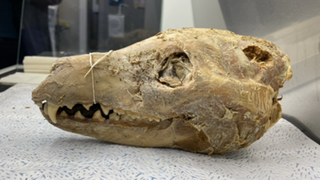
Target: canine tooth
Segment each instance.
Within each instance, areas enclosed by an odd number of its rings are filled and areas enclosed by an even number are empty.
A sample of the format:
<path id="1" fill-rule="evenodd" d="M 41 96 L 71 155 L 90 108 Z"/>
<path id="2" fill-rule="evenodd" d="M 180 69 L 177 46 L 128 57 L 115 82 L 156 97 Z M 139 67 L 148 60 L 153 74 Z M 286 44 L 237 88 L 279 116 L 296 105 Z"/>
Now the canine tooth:
<path id="1" fill-rule="evenodd" d="M 99 110 L 95 112 L 92 118 L 93 120 L 104 121 L 104 119 L 101 114 L 101 111 Z"/>
<path id="2" fill-rule="evenodd" d="M 63 110 L 60 114 L 61 117 L 68 117 L 68 114 L 64 111 Z"/>
<path id="3" fill-rule="evenodd" d="M 78 111 L 74 114 L 74 116 L 75 118 L 82 119 L 82 120 L 86 118 L 80 113 L 82 112 Z"/>
<path id="4" fill-rule="evenodd" d="M 48 114 L 48 104 L 46 102 L 44 105 L 44 113 L 47 114 Z"/>
<path id="5" fill-rule="evenodd" d="M 119 120 L 120 119 L 120 115 L 119 117 L 116 113 L 112 113 L 111 115 L 110 113 L 110 117 L 109 115 L 110 119 L 115 120 Z"/>
<path id="6" fill-rule="evenodd" d="M 91 103 L 89 104 L 83 104 L 83 107 L 87 110 L 89 111 L 90 107 L 94 104 Z"/>
<path id="7" fill-rule="evenodd" d="M 59 108 L 59 106 L 56 106 L 48 103 L 48 111 L 47 109 L 48 113 L 48 114 L 50 118 L 53 123 L 57 123 L 56 116 L 57 112 Z"/>
<path id="8" fill-rule="evenodd" d="M 112 108 L 105 106 L 101 104 L 100 106 L 105 115 L 109 114 L 109 112 Z"/>

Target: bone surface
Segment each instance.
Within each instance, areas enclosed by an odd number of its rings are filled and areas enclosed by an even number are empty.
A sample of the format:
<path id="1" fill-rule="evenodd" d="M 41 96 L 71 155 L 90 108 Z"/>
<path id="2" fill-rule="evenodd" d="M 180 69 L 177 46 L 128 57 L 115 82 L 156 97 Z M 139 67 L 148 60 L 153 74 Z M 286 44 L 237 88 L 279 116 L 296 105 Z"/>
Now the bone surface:
<path id="1" fill-rule="evenodd" d="M 185 28 L 160 32 L 155 36 L 122 49 L 106 53 L 96 53 L 60 58 L 52 66 L 51 74 L 33 91 L 32 96 L 33 101 L 38 104 L 43 115 L 52 125 L 67 131 L 93 137 L 115 143 L 135 146 L 180 148 L 188 151 L 211 154 L 223 154 L 247 147 L 255 141 L 261 138 L 281 117 L 281 107 L 278 101 L 279 88 L 283 87 L 284 82 L 292 77 L 292 73 L 289 58 L 273 43 L 265 40 L 252 37 L 237 35 L 229 31 L 210 29 Z"/>

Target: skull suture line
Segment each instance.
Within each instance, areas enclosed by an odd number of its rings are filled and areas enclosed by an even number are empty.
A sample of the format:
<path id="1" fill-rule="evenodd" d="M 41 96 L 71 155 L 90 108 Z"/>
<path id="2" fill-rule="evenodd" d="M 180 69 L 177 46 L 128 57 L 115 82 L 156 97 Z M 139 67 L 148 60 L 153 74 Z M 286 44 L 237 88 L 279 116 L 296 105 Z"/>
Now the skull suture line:
<path id="1" fill-rule="evenodd" d="M 290 79 L 292 74 L 289 58 L 273 43 L 260 39 L 237 35 L 227 31 L 208 29 L 184 28 L 160 33 L 155 36 L 133 45 L 108 54 L 98 53 L 61 58 L 54 63 L 51 73 L 33 92 L 33 101 L 38 104 L 43 115 L 51 124 L 64 130 L 120 144 L 148 147 L 162 147 L 181 148 L 188 151 L 212 154 L 217 153 L 221 154 L 234 151 L 240 148 L 247 147 L 262 136 L 265 132 L 281 118 L 281 108 L 277 98 L 279 91 L 285 81 Z M 92 77 L 83 75 L 90 72 Z M 89 71 L 91 66 L 94 71 Z"/>

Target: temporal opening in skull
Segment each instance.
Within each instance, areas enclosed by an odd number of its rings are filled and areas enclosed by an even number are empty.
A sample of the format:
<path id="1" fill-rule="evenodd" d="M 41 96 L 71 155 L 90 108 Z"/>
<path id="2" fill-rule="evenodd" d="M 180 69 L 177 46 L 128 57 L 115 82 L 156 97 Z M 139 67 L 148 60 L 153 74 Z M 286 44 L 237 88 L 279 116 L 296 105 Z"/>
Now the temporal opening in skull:
<path id="1" fill-rule="evenodd" d="M 258 62 L 264 62 L 273 60 L 273 59 L 272 55 L 268 52 L 263 50 L 257 46 L 249 46 L 244 49 L 243 50 L 244 53 L 250 61 L 253 60 L 257 61 Z"/>
<path id="2" fill-rule="evenodd" d="M 160 70 L 158 78 L 159 82 L 168 86 L 173 87 L 182 86 L 183 82 L 187 77 L 190 73 L 192 69 L 192 65 L 189 60 L 188 56 L 184 53 L 173 53 L 163 61 L 162 66 Z"/>

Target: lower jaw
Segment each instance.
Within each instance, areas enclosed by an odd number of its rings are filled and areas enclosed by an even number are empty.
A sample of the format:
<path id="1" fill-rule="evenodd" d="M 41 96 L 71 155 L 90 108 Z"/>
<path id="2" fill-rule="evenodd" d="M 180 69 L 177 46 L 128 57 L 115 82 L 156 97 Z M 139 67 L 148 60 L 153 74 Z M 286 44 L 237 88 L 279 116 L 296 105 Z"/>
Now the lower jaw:
<path id="1" fill-rule="evenodd" d="M 174 118 L 157 122 L 155 121 L 147 123 L 141 123 L 130 124 L 120 121 L 108 120 L 104 122 L 87 119 L 88 120 L 79 120 L 68 117 L 57 117 L 57 123 L 53 123 L 50 119 L 50 117 L 42 111 L 42 113 L 47 120 L 53 125 L 61 129 L 66 131 L 83 135 L 118 144 L 143 147 L 159 147 L 178 148 L 193 152 L 208 153 L 212 152 L 212 149 L 207 142 L 204 147 L 198 147 L 199 141 L 198 136 L 194 134 L 196 130 L 178 118 Z M 177 128 L 183 128 L 182 126 L 186 127 L 185 134 L 176 134 Z"/>
<path id="2" fill-rule="evenodd" d="M 77 119 L 69 117 L 63 117 L 57 116 L 57 123 L 52 122 L 47 114 L 42 111 L 43 116 L 53 125 L 61 129 L 66 131 L 100 139 L 106 141 L 119 144 L 135 146 L 148 147 L 171 147 L 174 136 L 173 130 L 174 124 L 171 120 L 166 120 L 159 122 L 151 122 L 147 125 L 148 124 L 137 123 L 134 125 L 127 122 L 111 120 L 99 121 L 88 118 L 84 120 Z"/>

